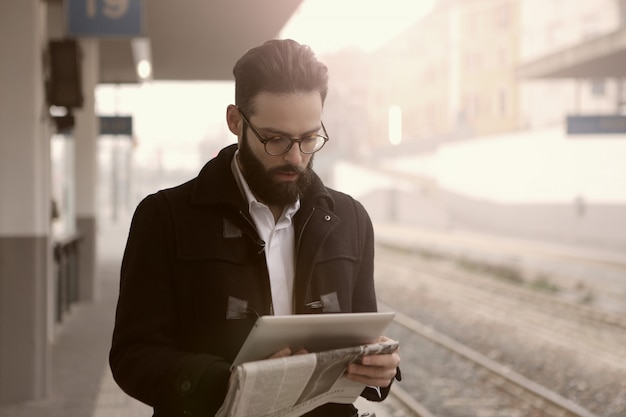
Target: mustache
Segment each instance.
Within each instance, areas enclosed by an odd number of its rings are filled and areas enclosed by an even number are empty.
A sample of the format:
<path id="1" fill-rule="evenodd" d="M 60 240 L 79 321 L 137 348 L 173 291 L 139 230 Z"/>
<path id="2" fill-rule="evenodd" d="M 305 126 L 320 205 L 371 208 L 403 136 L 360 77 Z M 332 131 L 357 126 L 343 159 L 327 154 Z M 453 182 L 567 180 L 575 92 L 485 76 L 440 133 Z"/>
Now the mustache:
<path id="1" fill-rule="evenodd" d="M 280 166 L 271 168 L 269 171 L 269 174 L 279 173 L 297 174 L 301 175 L 305 173 L 306 171 L 307 170 L 294 165 L 287 164 Z"/>

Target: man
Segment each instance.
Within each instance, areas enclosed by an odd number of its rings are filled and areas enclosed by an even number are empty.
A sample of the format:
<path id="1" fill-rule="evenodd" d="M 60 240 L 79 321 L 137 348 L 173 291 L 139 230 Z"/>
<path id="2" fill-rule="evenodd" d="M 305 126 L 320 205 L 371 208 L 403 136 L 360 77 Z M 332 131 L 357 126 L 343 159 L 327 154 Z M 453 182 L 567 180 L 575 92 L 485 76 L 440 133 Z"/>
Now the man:
<path id="1" fill-rule="evenodd" d="M 371 222 L 363 207 L 351 197 L 325 187 L 312 169 L 313 156 L 329 139 L 321 118 L 327 91 L 327 69 L 307 47 L 290 40 L 272 40 L 247 52 L 235 65 L 236 105 L 229 105 L 226 112 L 227 125 L 239 142 L 223 149 L 217 157 L 207 163 L 196 178 L 177 187 L 160 191 L 142 200 L 134 215 L 122 264 L 120 290 L 110 362 L 115 380 L 128 394 L 154 407 L 154 417 L 213 416 L 221 406 L 228 388 L 230 365 L 258 315 L 354 312 L 376 311 L 373 277 L 374 238 Z M 385 398 L 400 361 L 397 353 L 365 357 L 361 364 L 350 365 L 346 377 L 367 384 L 362 396 L 378 402 Z M 311 416 L 356 416 L 358 411 L 350 404 L 326 404 L 307 414 Z M 286 349 L 273 356 L 296 354 Z"/>

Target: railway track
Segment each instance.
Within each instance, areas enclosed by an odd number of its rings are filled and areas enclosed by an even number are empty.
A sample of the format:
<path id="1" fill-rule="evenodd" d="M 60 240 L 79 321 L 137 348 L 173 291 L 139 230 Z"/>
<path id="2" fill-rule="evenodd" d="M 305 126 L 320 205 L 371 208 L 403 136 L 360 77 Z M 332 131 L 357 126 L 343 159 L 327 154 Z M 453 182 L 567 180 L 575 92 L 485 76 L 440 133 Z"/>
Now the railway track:
<path id="1" fill-rule="evenodd" d="M 529 289 L 534 283 L 512 285 L 504 279 L 499 280 L 492 277 L 498 272 L 490 271 L 488 266 L 485 271 L 481 271 L 478 262 L 469 262 L 456 259 L 457 263 L 468 263 L 467 269 L 461 270 L 455 262 L 430 262 L 428 268 L 439 276 L 444 276 L 446 279 L 473 285 L 479 285 L 481 289 L 497 294 L 504 294 L 509 299 L 514 298 L 526 302 L 531 302 L 536 306 L 554 312 L 565 314 L 576 321 L 580 321 L 596 325 L 609 326 L 615 326 L 626 330 L 626 315 L 608 311 L 588 306 L 582 302 L 574 302 L 556 297 L 549 292 L 559 290 L 546 288 L 547 294 L 535 289 Z M 417 252 L 412 252 L 402 248 L 396 248 L 392 246 L 379 246 L 379 249 L 387 259 L 390 256 L 403 262 L 395 266 L 405 267 L 407 263 L 421 268 L 425 263 L 419 260 L 421 255 Z M 626 270 L 621 269 L 620 280 L 626 280 Z M 593 270 L 588 270 L 587 275 L 594 275 Z M 535 284 L 538 288 L 542 284 Z M 569 278 L 574 281 L 577 278 Z"/>
<path id="2" fill-rule="evenodd" d="M 531 289 L 499 281 L 480 274 L 463 271 L 446 264 L 425 262 L 409 254 L 386 250 L 382 252 L 382 261 L 376 265 L 385 277 L 393 277 L 397 290 L 403 288 L 408 291 L 418 292 L 427 289 L 431 298 L 436 300 L 440 303 L 449 305 L 459 313 L 467 312 L 492 322 L 497 322 L 504 326 L 514 327 L 517 332 L 525 332 L 552 344 L 570 348 L 574 345 L 578 354 L 584 354 L 594 361 L 600 360 L 611 366 L 626 368 L 626 318 L 610 313 L 563 301 Z"/>
<path id="3" fill-rule="evenodd" d="M 407 389 L 397 386 L 392 389 L 394 416 L 399 415 L 424 417 L 497 415 L 508 416 L 577 417 L 599 417 L 575 403 L 513 371 L 508 367 L 488 358 L 481 354 L 422 323 L 396 311 L 395 325 L 404 327 L 409 333 L 396 330 L 398 335 L 403 334 L 400 339 L 408 340 L 420 338 L 451 353 L 453 357 L 446 353 L 438 353 L 448 364 L 438 369 L 437 375 L 429 374 L 430 379 L 436 378 L 439 382 L 435 384 L 439 405 L 430 407 L 421 403 Z M 462 368 L 469 369 L 474 383 L 469 383 L 469 377 L 459 381 L 452 376 L 445 375 L 445 370 Z M 419 378 L 421 373 L 409 369 L 408 374 Z M 419 386 L 409 383 L 409 387 L 419 390 Z M 494 406 L 498 407 L 499 414 L 494 414 Z M 393 311 L 388 306 L 382 306 L 384 310 Z M 488 400 L 485 401 L 484 393 L 489 393 Z M 482 389 L 476 389 L 476 384 L 483 385 Z M 427 360 L 431 361 L 434 355 L 431 354 Z M 403 375 L 408 373 L 404 366 Z M 464 385 L 468 392 L 464 393 Z M 412 368 L 416 363 L 410 363 Z M 436 411 L 429 410 L 436 407 Z"/>
<path id="4" fill-rule="evenodd" d="M 380 309 L 395 309 L 397 318 L 388 335 L 401 341 L 403 381 L 392 390 L 389 400 L 392 416 L 452 417 L 489 416 L 523 417 L 556 416 L 614 417 L 626 415 L 626 333 L 623 318 L 566 302 L 556 301 L 551 297 L 476 274 L 455 270 L 448 264 L 426 262 L 413 254 L 384 249 L 379 251 L 376 268 L 379 298 L 391 305 Z M 589 364 L 583 370 L 575 364 Z M 593 382 L 608 379 L 605 385 Z"/>

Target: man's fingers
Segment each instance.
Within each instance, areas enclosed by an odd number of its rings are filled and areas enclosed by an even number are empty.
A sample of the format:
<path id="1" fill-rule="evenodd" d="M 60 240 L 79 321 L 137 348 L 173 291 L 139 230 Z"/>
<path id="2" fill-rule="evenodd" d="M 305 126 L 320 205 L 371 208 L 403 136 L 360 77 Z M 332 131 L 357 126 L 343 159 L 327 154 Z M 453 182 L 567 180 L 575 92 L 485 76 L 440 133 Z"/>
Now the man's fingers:
<path id="1" fill-rule="evenodd" d="M 353 363 L 349 365 L 346 373 L 346 377 L 352 380 L 368 385 L 384 387 L 388 386 L 392 381 L 396 374 L 400 361 L 399 354 L 396 352 L 391 354 L 375 355 L 366 356 L 361 359 L 361 363 Z"/>
<path id="2" fill-rule="evenodd" d="M 285 357 L 290 356 L 291 354 L 291 348 L 290 350 L 289 346 L 278 351 L 271 356 L 270 356 L 269 360 L 270 359 Z"/>
<path id="3" fill-rule="evenodd" d="M 352 364 L 348 369 L 346 376 L 349 379 L 353 381 L 359 382 L 365 385 L 383 387 L 389 386 L 397 372 L 394 370 L 382 369 L 382 370 L 369 367 L 358 366 L 352 367 Z"/>
<path id="4" fill-rule="evenodd" d="M 271 356 L 267 359 L 270 359 L 286 357 L 294 355 L 300 355 L 309 353 L 306 349 L 302 348 L 298 348 L 294 353 L 291 348 L 287 347 L 276 352 Z"/>

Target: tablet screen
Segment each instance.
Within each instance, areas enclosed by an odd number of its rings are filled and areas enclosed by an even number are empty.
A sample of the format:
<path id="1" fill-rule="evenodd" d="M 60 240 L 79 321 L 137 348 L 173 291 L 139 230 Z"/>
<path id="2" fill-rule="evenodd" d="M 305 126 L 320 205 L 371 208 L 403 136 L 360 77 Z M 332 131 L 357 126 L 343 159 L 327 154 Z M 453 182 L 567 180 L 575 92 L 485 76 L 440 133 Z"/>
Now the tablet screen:
<path id="1" fill-rule="evenodd" d="M 365 344 L 375 341 L 384 331 L 396 314 L 392 312 L 374 312 L 370 313 L 347 313 L 292 315 L 278 316 L 261 316 L 256 322 L 246 339 L 232 365 L 233 367 L 245 362 L 265 359 L 285 347 L 290 347 L 293 351 L 303 348 L 311 352 L 317 352 Z"/>

